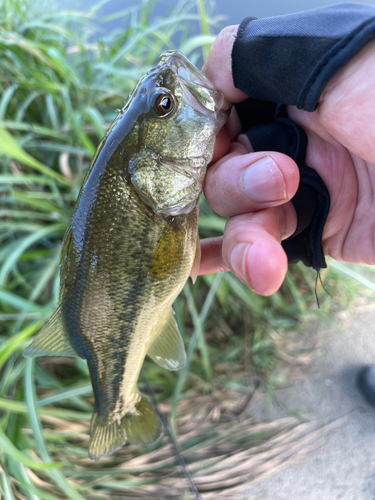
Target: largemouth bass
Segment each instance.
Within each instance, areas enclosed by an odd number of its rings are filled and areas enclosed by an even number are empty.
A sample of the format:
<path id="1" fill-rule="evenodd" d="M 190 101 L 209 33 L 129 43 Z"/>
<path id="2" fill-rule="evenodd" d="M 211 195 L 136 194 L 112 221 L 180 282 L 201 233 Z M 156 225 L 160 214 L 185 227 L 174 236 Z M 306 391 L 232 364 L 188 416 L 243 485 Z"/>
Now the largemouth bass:
<path id="1" fill-rule="evenodd" d="M 23 356 L 79 356 L 87 361 L 95 398 L 95 405 L 91 425 L 89 456 L 94 460 L 112 453 L 126 443 L 147 445 L 158 439 L 161 433 L 161 425 L 153 408 L 137 388 L 137 381 L 146 353 L 160 365 L 173 371 L 185 365 L 185 351 L 173 314 L 172 303 L 180 292 L 190 273 L 197 274 L 200 256 L 199 239 L 197 233 L 198 199 L 201 192 L 207 165 L 212 157 L 216 133 L 224 123 L 227 113 L 222 111 L 223 97 L 197 69 L 181 53 L 168 51 L 159 58 L 157 65 L 140 80 L 98 147 L 81 189 L 73 217 L 64 238 L 60 264 L 60 286 L 59 303 L 56 311 L 25 352 Z"/>

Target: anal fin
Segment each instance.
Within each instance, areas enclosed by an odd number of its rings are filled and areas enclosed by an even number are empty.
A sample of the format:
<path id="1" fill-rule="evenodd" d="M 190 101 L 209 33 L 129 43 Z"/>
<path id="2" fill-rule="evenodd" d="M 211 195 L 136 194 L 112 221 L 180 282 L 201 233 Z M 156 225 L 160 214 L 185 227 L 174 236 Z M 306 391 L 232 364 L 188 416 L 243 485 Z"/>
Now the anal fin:
<path id="1" fill-rule="evenodd" d="M 176 370 L 182 368 L 186 363 L 186 355 L 184 345 L 175 319 L 173 310 L 171 309 L 170 313 L 166 322 L 160 333 L 152 343 L 148 350 L 147 354 L 159 365 L 170 370 Z"/>
<path id="2" fill-rule="evenodd" d="M 26 357 L 49 356 L 59 356 L 78 357 L 77 353 L 72 346 L 63 328 L 61 313 L 61 307 L 59 306 L 45 325 L 36 336 L 28 348 L 24 351 L 23 356 Z"/>

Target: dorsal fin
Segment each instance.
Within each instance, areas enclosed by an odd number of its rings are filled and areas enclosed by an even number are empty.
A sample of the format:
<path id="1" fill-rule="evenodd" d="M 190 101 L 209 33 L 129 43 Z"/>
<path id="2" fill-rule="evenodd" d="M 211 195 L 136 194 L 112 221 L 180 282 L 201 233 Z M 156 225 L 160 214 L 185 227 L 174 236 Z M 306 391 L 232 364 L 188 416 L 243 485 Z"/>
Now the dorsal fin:
<path id="1" fill-rule="evenodd" d="M 175 320 L 173 310 L 171 309 L 167 320 L 159 335 L 155 339 L 149 348 L 147 354 L 159 365 L 170 370 L 176 370 L 182 368 L 186 363 L 186 357 L 184 345 Z"/>
<path id="2" fill-rule="evenodd" d="M 28 348 L 24 351 L 23 356 L 26 357 L 49 356 L 59 356 L 78 357 L 78 355 L 72 346 L 64 331 L 61 316 L 61 306 L 59 306 L 46 324 L 34 339 Z"/>

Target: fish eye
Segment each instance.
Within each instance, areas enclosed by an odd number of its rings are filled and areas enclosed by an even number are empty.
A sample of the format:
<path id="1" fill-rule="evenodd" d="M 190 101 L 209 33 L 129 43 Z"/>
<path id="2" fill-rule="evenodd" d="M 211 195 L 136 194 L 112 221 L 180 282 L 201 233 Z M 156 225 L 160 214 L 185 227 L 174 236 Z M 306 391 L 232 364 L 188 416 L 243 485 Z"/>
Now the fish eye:
<path id="1" fill-rule="evenodd" d="M 161 117 L 163 117 L 169 115 L 175 108 L 175 103 L 174 99 L 171 94 L 164 93 L 162 94 L 158 94 L 156 97 L 154 104 L 154 108 L 157 114 Z"/>

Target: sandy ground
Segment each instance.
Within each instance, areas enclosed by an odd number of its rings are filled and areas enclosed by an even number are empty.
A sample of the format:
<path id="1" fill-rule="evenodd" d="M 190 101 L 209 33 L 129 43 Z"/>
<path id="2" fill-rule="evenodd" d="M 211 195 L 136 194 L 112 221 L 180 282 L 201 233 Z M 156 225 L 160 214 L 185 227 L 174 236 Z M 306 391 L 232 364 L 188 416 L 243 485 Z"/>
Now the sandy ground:
<path id="1" fill-rule="evenodd" d="M 375 500 L 375 410 L 366 403 L 355 386 L 355 377 L 359 368 L 366 364 L 375 364 L 375 300 L 374 303 L 357 309 L 347 317 L 343 314 L 335 326 L 327 327 L 312 327 L 308 337 L 317 344 L 312 363 L 286 387 L 275 391 L 274 401 L 271 405 L 262 394 L 258 394 L 248 411 L 263 421 L 288 415 L 292 412 L 299 412 L 312 418 L 324 417 L 337 418 L 346 416 L 335 431 L 328 434 L 325 445 L 306 459 L 300 464 L 290 466 L 254 487 L 246 491 L 246 498 L 268 500 Z"/>

